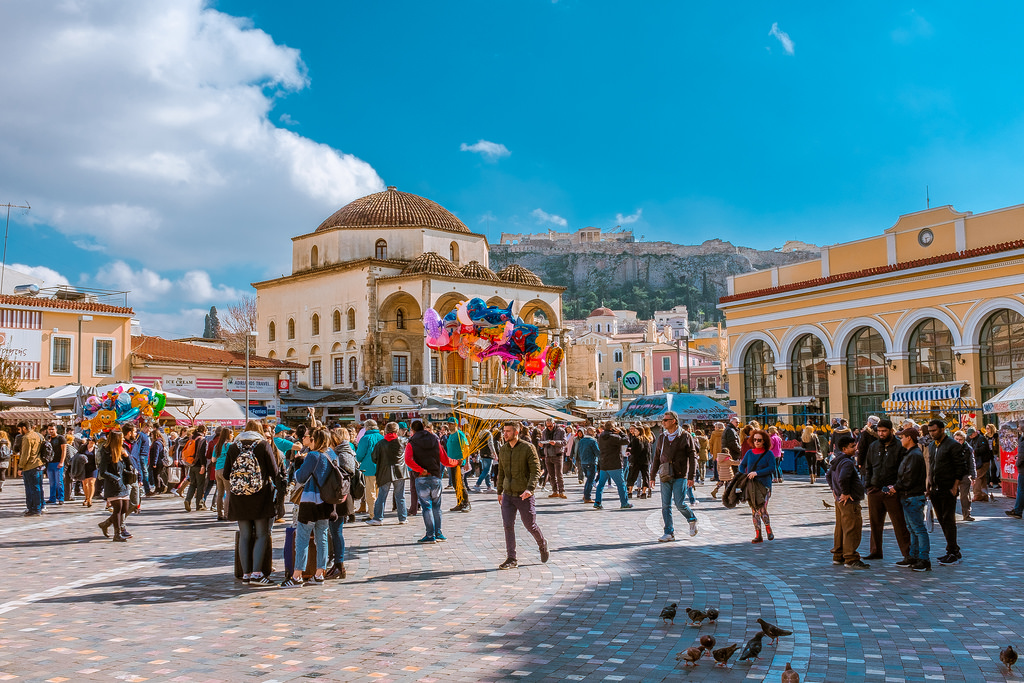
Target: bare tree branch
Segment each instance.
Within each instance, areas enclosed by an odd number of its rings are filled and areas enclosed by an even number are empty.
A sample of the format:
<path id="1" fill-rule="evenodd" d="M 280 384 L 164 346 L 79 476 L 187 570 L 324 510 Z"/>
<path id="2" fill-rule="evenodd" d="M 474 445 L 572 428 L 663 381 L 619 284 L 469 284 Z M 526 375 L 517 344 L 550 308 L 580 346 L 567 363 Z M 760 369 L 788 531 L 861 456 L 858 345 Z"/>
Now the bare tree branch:
<path id="1" fill-rule="evenodd" d="M 225 340 L 227 350 L 241 352 L 245 349 L 246 333 L 256 330 L 257 318 L 257 301 L 255 296 L 243 296 L 239 301 L 228 306 L 227 313 L 222 323 L 221 330 L 221 336 Z"/>
<path id="2" fill-rule="evenodd" d="M 19 391 L 22 383 L 21 371 L 17 359 L 22 356 L 26 355 L 26 351 L 19 348 L 15 348 L 8 343 L 2 343 L 0 346 L 0 393 L 9 394 L 13 394 Z"/>

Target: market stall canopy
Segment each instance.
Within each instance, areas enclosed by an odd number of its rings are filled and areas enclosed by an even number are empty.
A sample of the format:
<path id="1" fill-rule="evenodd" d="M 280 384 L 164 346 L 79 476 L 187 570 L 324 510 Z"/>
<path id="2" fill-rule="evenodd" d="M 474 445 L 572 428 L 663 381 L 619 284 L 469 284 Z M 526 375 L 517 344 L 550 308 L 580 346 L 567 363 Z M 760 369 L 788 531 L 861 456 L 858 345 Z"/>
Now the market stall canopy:
<path id="1" fill-rule="evenodd" d="M 19 398 L 5 394 L 0 394 L 0 405 L 10 405 L 27 404 L 29 403 L 26 399 Z"/>
<path id="2" fill-rule="evenodd" d="M 43 408 L 25 407 L 16 407 L 15 409 L 0 411 L 0 423 L 4 424 L 11 427 L 21 422 L 25 422 L 37 426 L 60 421 L 57 415 L 53 412 Z"/>
<path id="3" fill-rule="evenodd" d="M 54 409 L 63 409 L 72 410 L 76 408 L 76 404 L 82 399 L 94 392 L 87 387 L 77 384 L 69 384 L 64 386 L 41 389 L 36 389 L 20 392 L 15 397 L 26 401 L 29 405 Z"/>
<path id="4" fill-rule="evenodd" d="M 809 405 L 817 401 L 816 397 L 806 396 L 804 397 L 765 398 L 755 399 L 755 405 L 760 406 L 773 407 Z"/>
<path id="5" fill-rule="evenodd" d="M 161 416 L 167 415 L 173 418 L 177 424 L 191 426 L 195 424 L 215 422 L 223 425 L 236 426 L 244 426 L 247 419 L 242 408 L 235 400 L 228 398 L 196 399 L 194 404 L 190 408 L 174 407 L 170 406 L 166 407 Z"/>
<path id="6" fill-rule="evenodd" d="M 1000 414 L 1024 412 L 1024 378 L 1018 380 L 1002 391 L 1000 392 L 984 403 L 983 410 L 986 413 L 996 413 Z"/>
<path id="7" fill-rule="evenodd" d="M 620 420 L 659 421 L 668 410 L 676 412 L 681 422 L 726 420 L 736 413 L 712 399 L 699 394 L 685 393 L 665 393 L 638 397 L 621 410 L 616 413 L 615 417 Z"/>
<path id="8" fill-rule="evenodd" d="M 964 395 L 964 390 L 967 383 L 962 381 L 951 382 L 895 386 L 889 399 L 883 401 L 883 410 L 890 414 L 925 414 L 941 410 L 953 412 L 963 412 L 976 408 L 975 398 Z"/>
<path id="9" fill-rule="evenodd" d="M 129 383 L 115 383 L 96 387 L 93 393 L 98 395 L 102 395 L 110 391 L 116 391 L 120 388 L 121 392 L 126 392 L 133 388 L 139 391 L 146 389 L 153 391 L 152 387 Z M 158 390 L 166 395 L 166 406 L 193 406 L 193 398 L 166 391 Z"/>

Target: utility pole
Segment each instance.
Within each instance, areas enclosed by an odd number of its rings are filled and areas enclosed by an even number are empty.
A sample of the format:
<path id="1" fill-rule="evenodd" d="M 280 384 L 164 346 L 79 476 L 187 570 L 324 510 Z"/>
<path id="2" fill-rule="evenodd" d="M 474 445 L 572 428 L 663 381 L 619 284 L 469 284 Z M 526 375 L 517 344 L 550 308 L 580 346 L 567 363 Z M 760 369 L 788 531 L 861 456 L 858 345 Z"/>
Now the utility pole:
<path id="1" fill-rule="evenodd" d="M 0 207 L 6 207 L 6 222 L 4 242 L 2 261 L 2 267 L 0 267 L 0 294 L 2 294 L 4 276 L 6 268 L 6 258 L 10 213 L 11 208 L 20 208 L 30 210 L 31 207 L 26 200 L 26 205 L 14 205 L 10 203 L 0 204 Z"/>

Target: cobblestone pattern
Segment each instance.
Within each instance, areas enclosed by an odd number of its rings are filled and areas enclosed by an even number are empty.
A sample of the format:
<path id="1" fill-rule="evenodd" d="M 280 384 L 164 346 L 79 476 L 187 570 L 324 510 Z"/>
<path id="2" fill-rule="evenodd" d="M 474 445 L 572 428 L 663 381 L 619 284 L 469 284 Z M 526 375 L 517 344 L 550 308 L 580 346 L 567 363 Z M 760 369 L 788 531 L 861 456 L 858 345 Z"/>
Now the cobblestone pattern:
<path id="1" fill-rule="evenodd" d="M 130 519 L 135 539 L 114 546 L 98 534 L 101 507 L 51 506 L 42 518 L 22 518 L 23 498 L 19 482 L 9 482 L 0 497 L 0 544 L 7 580 L 0 584 L 0 680 L 59 681 L 338 681 L 374 680 L 417 681 L 565 680 L 580 681 L 778 681 L 787 661 L 808 681 L 1007 681 L 997 653 L 1006 644 L 1024 645 L 1024 597 L 1021 593 L 1023 524 L 1004 515 L 1009 500 L 975 504 L 976 522 L 959 524 L 965 563 L 918 574 L 892 566 L 899 557 L 891 530 L 885 532 L 885 559 L 860 572 L 831 565 L 832 513 L 820 501 L 831 499 L 825 487 L 791 479 L 776 488 L 770 507 L 777 540 L 753 546 L 749 513 L 710 500 L 708 486 L 698 487 L 700 535 L 691 539 L 676 512 L 677 542 L 661 544 L 660 499 L 636 500 L 634 510 L 595 510 L 581 503 L 581 488 L 571 481 L 568 500 L 538 498 L 539 522 L 553 550 L 549 564 L 541 564 L 531 538 L 519 528 L 520 569 L 496 571 L 505 554 L 499 511 L 492 494 L 475 494 L 472 513 L 444 513 L 445 544 L 417 546 L 423 523 L 417 518 L 400 527 L 390 512 L 383 527 L 346 525 L 348 580 L 293 590 L 246 588 L 231 578 L 233 524 L 216 522 L 212 512 L 186 514 L 178 497 L 147 499 L 143 513 Z M 772 645 L 767 639 L 760 659 L 720 669 L 707 657 L 695 668 L 676 663 L 675 654 L 710 632 L 721 646 L 747 640 L 757 629 L 758 615 L 795 633 Z M 684 607 L 718 606 L 722 614 L 717 623 L 687 627 Z M 664 625 L 657 614 L 668 602 L 680 603 L 676 625 Z M 274 531 L 276 578 L 281 580 L 283 527 Z M 937 526 L 932 551 L 944 548 Z M 455 497 L 444 493 L 446 509 Z"/>

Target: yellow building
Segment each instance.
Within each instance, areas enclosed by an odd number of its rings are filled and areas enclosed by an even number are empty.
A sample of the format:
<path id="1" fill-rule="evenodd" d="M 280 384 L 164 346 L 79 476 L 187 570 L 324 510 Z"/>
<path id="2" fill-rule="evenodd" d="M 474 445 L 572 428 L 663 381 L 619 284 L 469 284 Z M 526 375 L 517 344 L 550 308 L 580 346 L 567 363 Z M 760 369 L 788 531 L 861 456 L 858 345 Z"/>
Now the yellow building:
<path id="1" fill-rule="evenodd" d="M 820 259 L 734 276 L 719 306 L 728 318 L 730 395 L 738 414 L 752 416 L 776 413 L 781 419 L 801 421 L 808 415 L 849 417 L 852 426 L 862 425 L 869 414 L 891 413 L 939 414 L 959 395 L 967 405 L 979 405 L 1024 374 L 1024 205 L 977 214 L 956 212 L 950 205 L 905 215 L 879 236 L 821 248 Z"/>

